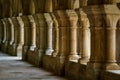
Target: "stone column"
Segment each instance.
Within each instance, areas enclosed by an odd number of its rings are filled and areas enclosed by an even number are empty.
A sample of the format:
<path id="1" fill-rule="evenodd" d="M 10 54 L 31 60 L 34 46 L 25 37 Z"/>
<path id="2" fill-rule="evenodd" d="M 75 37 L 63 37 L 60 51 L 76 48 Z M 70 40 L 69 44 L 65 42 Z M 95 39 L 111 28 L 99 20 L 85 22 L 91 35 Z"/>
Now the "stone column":
<path id="1" fill-rule="evenodd" d="M 104 70 L 113 70 L 120 69 L 120 68 L 116 62 L 115 55 L 116 55 L 115 48 L 116 50 L 115 45 L 115 35 L 116 37 L 115 33 L 117 21 L 119 19 L 119 15 L 120 11 L 116 5 L 112 4 L 110 5 L 99 5 L 86 7 L 84 8 L 85 12 L 89 15 L 88 16 L 90 22 L 91 38 L 91 52 L 90 61 L 88 62 L 87 69 L 88 70 L 87 75 L 88 78 L 93 80 L 97 79 L 101 76 L 100 72 L 101 74 L 101 69 Z M 111 11 L 112 8 L 113 10 L 114 8 L 115 12 Z"/>
<path id="2" fill-rule="evenodd" d="M 6 34 L 6 25 L 4 19 L 0 20 L 2 21 L 3 27 L 3 37 L 1 49 L 3 52 L 6 50 L 4 46 L 5 46 L 6 36 L 7 32 Z"/>
<path id="3" fill-rule="evenodd" d="M 29 35 L 31 41 L 30 44 L 30 50 L 34 51 L 33 50 L 35 49 L 36 45 L 36 25 L 34 19 L 32 15 L 30 15 L 28 16 L 30 25 L 30 31 L 31 31 Z M 30 34 L 31 34 L 31 35 L 30 36 Z"/>
<path id="4" fill-rule="evenodd" d="M 4 18 L 4 20 L 6 27 L 6 38 L 4 46 L 4 52 L 8 52 L 8 45 L 10 41 L 10 25 L 8 19 L 9 18 Z"/>
<path id="5" fill-rule="evenodd" d="M 35 60 L 34 61 L 35 65 L 40 66 L 41 65 L 43 60 L 43 56 L 45 52 L 45 45 L 46 41 L 45 43 L 46 39 L 46 31 L 45 33 L 46 22 L 44 16 L 44 14 L 42 13 L 38 13 L 40 14 L 35 14 L 34 17 L 36 24 L 36 47 L 34 57 Z"/>
<path id="6" fill-rule="evenodd" d="M 6 40 L 6 25 L 3 19 L 0 21 L 2 21 L 3 27 L 3 38 L 2 43 L 4 44 Z"/>
<path id="7" fill-rule="evenodd" d="M 46 55 L 52 55 L 53 50 L 52 45 L 52 33 L 53 23 L 51 15 L 49 13 L 45 13 L 44 15 L 47 25 L 47 46 Z"/>
<path id="8" fill-rule="evenodd" d="M 13 47 L 12 46 L 14 42 L 14 26 L 12 20 L 12 18 L 8 18 L 9 25 L 10 29 L 9 28 L 10 34 L 9 32 L 10 36 L 9 34 L 10 37 L 8 45 L 8 52 L 9 54 L 13 54 Z"/>
<path id="9" fill-rule="evenodd" d="M 43 53 L 43 51 L 45 48 L 45 31 L 46 23 L 44 17 L 45 16 L 41 13 L 37 14 L 35 14 L 34 17 L 34 19 L 36 23 L 36 37 L 37 35 L 36 40 L 36 51 L 40 51 L 40 53 Z"/>
<path id="10" fill-rule="evenodd" d="M 19 45 L 21 45 L 21 47 L 24 43 L 24 24 L 21 17 L 17 17 L 18 22 L 19 26 Z"/>
<path id="11" fill-rule="evenodd" d="M 3 38 L 4 36 L 3 31 L 4 33 L 4 29 L 3 26 L 4 28 L 3 23 L 1 18 L 0 23 L 0 48 L 1 50 Z"/>
<path id="12" fill-rule="evenodd" d="M 39 53 L 43 55 L 44 51 L 45 53 L 46 41 L 46 27 L 47 25 L 45 19 L 44 14 L 37 14 L 39 25 L 39 33 L 40 31 L 39 38 Z"/>
<path id="13" fill-rule="evenodd" d="M 35 52 L 38 50 L 40 45 L 39 46 L 40 42 L 39 43 L 40 40 L 40 32 L 39 27 L 40 29 L 39 21 L 36 13 L 35 15 L 34 13 L 33 17 L 35 21 L 36 25 L 36 45 Z"/>
<path id="14" fill-rule="evenodd" d="M 13 50 L 12 55 L 14 55 L 17 56 L 15 55 L 21 56 L 22 52 L 22 47 L 24 43 L 24 24 L 21 18 L 22 17 L 12 17 L 12 21 L 14 25 L 14 34 L 15 32 L 14 37 Z"/>
<path id="15" fill-rule="evenodd" d="M 65 14 L 65 11 L 59 10 L 55 12 L 55 15 L 58 21 L 59 25 L 59 44 L 60 42 L 59 47 L 59 54 L 58 52 L 57 57 L 64 58 L 64 60 L 67 55 L 68 53 L 68 48 L 69 44 L 67 43 L 69 43 L 68 39 L 67 35 L 68 37 L 68 26 L 67 28 L 68 24 L 68 21 Z"/>
<path id="16" fill-rule="evenodd" d="M 44 14 L 38 14 L 37 16 L 39 21 L 40 29 L 39 27 L 40 33 L 39 37 L 40 35 L 39 42 L 40 42 L 39 47 L 40 49 L 39 50 L 41 54 L 42 52 L 42 56 L 44 52 L 45 54 L 46 43 L 47 45 L 46 41 L 46 37 L 47 39 L 46 34 L 46 26 L 47 26 L 44 16 Z M 44 37 L 44 38 L 43 39 L 43 37 Z"/>
<path id="17" fill-rule="evenodd" d="M 10 24 L 10 34 L 9 32 L 10 36 L 10 40 L 9 45 L 12 45 L 14 41 L 14 26 L 12 22 L 11 18 L 8 18 L 8 20 Z"/>
<path id="18" fill-rule="evenodd" d="M 22 50 L 24 43 L 24 25 L 23 21 L 21 17 L 17 17 L 16 19 L 17 19 L 19 27 L 18 28 L 19 32 L 18 33 L 19 37 L 18 35 L 18 44 L 16 53 L 18 56 L 22 56 Z"/>
<path id="19" fill-rule="evenodd" d="M 109 70 L 120 69 L 119 65 L 115 62 L 117 62 L 116 59 L 116 29 L 117 21 L 120 17 L 120 15 L 118 18 L 118 15 L 114 15 L 114 20 L 113 17 L 112 19 L 113 15 L 111 17 L 111 14 L 108 18 L 111 19 L 109 21 L 112 22 L 113 20 L 113 23 L 109 24 L 112 26 L 107 26 L 106 31 L 107 36 L 106 41 L 107 44 L 106 47 L 107 48 L 106 55 L 105 59 L 106 63 L 104 67 L 104 69 Z M 108 20 L 106 18 L 107 22 Z"/>
<path id="20" fill-rule="evenodd" d="M 58 26 L 59 26 L 58 22 L 54 14 L 52 13 L 51 15 L 53 19 L 53 24 L 54 24 L 53 28 L 54 34 L 54 40 L 55 38 L 54 43 L 55 47 L 54 45 L 54 50 L 52 54 L 53 57 L 56 57 L 59 51 L 59 30 Z"/>
<path id="21" fill-rule="evenodd" d="M 81 37 L 82 35 L 81 43 L 82 47 L 81 45 L 81 59 L 80 57 L 79 61 L 82 65 L 82 63 L 87 63 L 89 61 L 90 55 L 90 31 L 89 27 L 90 27 L 89 21 L 87 17 L 87 14 L 81 9 L 79 9 L 78 13 L 77 11 L 79 18 L 79 22 L 82 27 L 81 30 L 82 34 Z"/>
<path id="22" fill-rule="evenodd" d="M 23 12 L 24 16 L 23 16 L 22 15 L 22 19 L 24 23 L 24 30 L 25 34 L 24 39 L 25 42 L 23 48 L 23 60 L 25 60 L 30 59 L 31 61 L 30 57 L 31 59 L 31 54 L 30 53 L 32 52 L 28 53 L 28 51 L 33 51 L 36 46 L 35 44 L 36 44 L 34 39 L 35 37 L 35 32 L 34 34 L 35 30 L 35 28 L 34 30 L 35 26 L 34 20 L 32 16 L 34 13 L 35 15 L 35 5 L 34 0 L 28 0 L 30 1 L 26 0 L 21 1 L 24 2 L 21 4 L 23 4 L 22 8 L 23 6 Z M 27 16 L 24 15 L 29 15 Z"/>
<path id="23" fill-rule="evenodd" d="M 69 52 L 69 59 L 70 61 L 73 60 L 77 61 L 79 58 L 77 51 L 77 27 L 78 17 L 75 11 L 73 10 L 66 10 L 66 13 L 69 21 L 70 27 L 69 28 L 70 36 L 69 34 L 70 38 L 69 37 L 70 42 L 68 43 L 70 43 Z"/>
<path id="24" fill-rule="evenodd" d="M 31 43 L 31 38 L 29 37 L 31 37 L 30 33 L 31 35 L 30 26 L 29 20 L 28 16 L 23 16 L 21 17 L 24 24 L 24 42 L 22 54 L 22 60 L 27 60 L 28 54 L 27 53 L 30 47 Z"/>
<path id="25" fill-rule="evenodd" d="M 12 50 L 13 48 L 12 55 L 16 56 L 17 55 L 16 50 L 17 45 L 18 41 L 18 31 L 19 33 L 18 29 L 19 25 L 17 20 L 16 17 L 13 17 L 11 18 L 14 26 L 14 41 L 12 46 L 13 46 Z"/>

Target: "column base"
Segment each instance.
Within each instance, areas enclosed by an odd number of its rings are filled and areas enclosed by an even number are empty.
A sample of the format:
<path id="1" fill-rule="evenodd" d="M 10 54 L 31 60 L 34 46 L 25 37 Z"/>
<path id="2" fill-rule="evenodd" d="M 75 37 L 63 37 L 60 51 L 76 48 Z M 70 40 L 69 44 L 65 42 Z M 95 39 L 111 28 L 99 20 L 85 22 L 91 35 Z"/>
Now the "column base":
<path id="1" fill-rule="evenodd" d="M 58 51 L 54 51 L 52 54 L 53 57 L 56 57 L 58 53 Z"/>
<path id="2" fill-rule="evenodd" d="M 34 51 L 36 47 L 35 45 L 31 45 L 29 49 L 30 51 Z"/>
<path id="3" fill-rule="evenodd" d="M 89 58 L 81 58 L 77 61 L 81 64 L 86 64 L 89 60 Z"/>
<path id="4" fill-rule="evenodd" d="M 106 63 L 103 67 L 104 70 L 120 70 L 120 66 L 116 63 L 112 62 L 114 63 Z"/>
<path id="5" fill-rule="evenodd" d="M 53 49 L 47 49 L 45 53 L 47 55 L 52 55 Z"/>
<path id="6" fill-rule="evenodd" d="M 77 55 L 69 55 L 69 56 L 68 60 L 71 61 L 76 61 L 77 62 L 80 57 Z"/>

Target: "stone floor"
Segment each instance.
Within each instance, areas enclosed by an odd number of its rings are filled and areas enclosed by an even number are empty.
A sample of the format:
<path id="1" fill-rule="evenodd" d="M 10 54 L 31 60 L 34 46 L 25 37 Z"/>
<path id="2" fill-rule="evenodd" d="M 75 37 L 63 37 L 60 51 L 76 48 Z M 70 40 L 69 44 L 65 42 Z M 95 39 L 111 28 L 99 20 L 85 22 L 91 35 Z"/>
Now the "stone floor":
<path id="1" fill-rule="evenodd" d="M 53 74 L 42 69 L 35 67 L 32 65 L 26 62 L 21 61 L 21 58 L 19 57 L 13 57 L 8 55 L 1 52 L 0 53 L 0 80 L 68 80 L 58 76 L 56 76 Z"/>

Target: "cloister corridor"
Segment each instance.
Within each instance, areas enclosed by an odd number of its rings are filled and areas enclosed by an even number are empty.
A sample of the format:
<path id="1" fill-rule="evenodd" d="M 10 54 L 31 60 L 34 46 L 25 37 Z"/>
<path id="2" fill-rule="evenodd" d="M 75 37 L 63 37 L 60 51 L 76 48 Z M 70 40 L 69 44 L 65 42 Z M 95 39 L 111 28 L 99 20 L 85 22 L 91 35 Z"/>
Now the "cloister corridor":
<path id="1" fill-rule="evenodd" d="M 31 63 L 23 62 L 21 59 L 21 57 L 10 56 L 7 54 L 0 52 L 0 80 L 67 80 L 67 79 L 57 76 L 56 76 L 52 73 L 40 68 L 34 67 L 36 66 L 29 64 Z"/>
<path id="2" fill-rule="evenodd" d="M 0 58 L 0 80 L 58 80 L 67 80 L 65 79 L 72 80 L 120 80 L 120 0 L 0 0 Z"/>

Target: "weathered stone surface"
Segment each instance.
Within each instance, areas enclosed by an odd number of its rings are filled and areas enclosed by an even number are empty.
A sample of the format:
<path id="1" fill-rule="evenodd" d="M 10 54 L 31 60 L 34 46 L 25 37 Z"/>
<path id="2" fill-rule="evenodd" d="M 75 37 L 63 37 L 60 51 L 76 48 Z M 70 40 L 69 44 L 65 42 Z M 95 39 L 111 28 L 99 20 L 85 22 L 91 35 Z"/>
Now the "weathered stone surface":
<path id="1" fill-rule="evenodd" d="M 51 15 L 49 13 L 45 13 L 44 15 L 47 26 L 46 25 L 47 32 L 46 30 L 47 36 L 46 34 L 47 38 L 46 37 L 47 41 L 46 44 L 47 42 L 46 46 L 46 50 L 45 54 L 48 55 L 52 55 L 53 49 L 52 40 L 53 42 L 52 35 L 53 30 L 52 32 L 53 28 L 53 21 Z"/>
<path id="2" fill-rule="evenodd" d="M 0 52 L 0 80 L 68 80 L 62 77 L 58 76 L 57 76 L 52 73 L 45 70 L 41 68 L 39 68 L 33 67 L 35 66 L 25 62 L 22 62 L 20 59 L 22 58 L 18 57 L 12 57 L 7 55 Z"/>
<path id="3" fill-rule="evenodd" d="M 24 42 L 24 25 L 22 20 L 21 17 L 13 17 L 12 19 L 11 17 L 14 27 L 14 42 L 12 46 L 14 46 L 12 48 L 13 52 L 12 50 L 11 55 L 15 55 L 13 56 L 18 55 L 20 55 L 18 56 L 22 55 L 22 49 Z"/>

